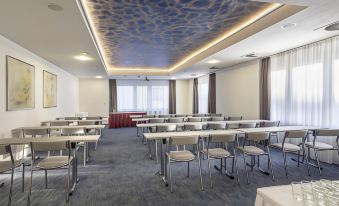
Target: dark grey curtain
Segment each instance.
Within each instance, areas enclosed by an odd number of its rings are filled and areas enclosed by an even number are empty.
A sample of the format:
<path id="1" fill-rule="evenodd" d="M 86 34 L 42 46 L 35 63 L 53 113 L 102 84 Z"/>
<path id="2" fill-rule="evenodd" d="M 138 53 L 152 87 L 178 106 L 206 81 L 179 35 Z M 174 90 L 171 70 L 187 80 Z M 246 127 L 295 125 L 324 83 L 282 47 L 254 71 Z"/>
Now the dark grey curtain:
<path id="1" fill-rule="evenodd" d="M 176 114 L 176 80 L 169 80 L 169 114 Z"/>
<path id="2" fill-rule="evenodd" d="M 196 78 L 194 78 L 193 87 L 193 114 L 195 114 L 199 113 L 199 106 L 198 91 L 198 79 Z"/>
<path id="3" fill-rule="evenodd" d="M 110 79 L 109 82 L 109 111 L 112 112 L 117 112 L 117 91 L 116 80 L 114 79 Z"/>
<path id="4" fill-rule="evenodd" d="M 217 74 L 213 73 L 209 75 L 209 81 L 208 98 L 208 113 L 216 113 L 216 75 Z"/>
<path id="5" fill-rule="evenodd" d="M 260 119 L 269 120 L 270 118 L 270 80 L 270 57 L 266 57 L 268 58 L 261 59 L 260 66 L 260 79 L 259 83 L 260 89 L 259 93 L 260 97 Z"/>

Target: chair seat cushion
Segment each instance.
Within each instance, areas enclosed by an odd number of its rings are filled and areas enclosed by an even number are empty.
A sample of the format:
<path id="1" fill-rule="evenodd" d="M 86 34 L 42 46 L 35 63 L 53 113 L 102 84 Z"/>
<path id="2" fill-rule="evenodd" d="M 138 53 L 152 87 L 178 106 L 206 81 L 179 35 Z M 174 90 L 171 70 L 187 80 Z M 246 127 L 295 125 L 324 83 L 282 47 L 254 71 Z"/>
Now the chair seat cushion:
<path id="1" fill-rule="evenodd" d="M 51 169 L 60 168 L 68 165 L 68 156 L 50 156 L 40 161 L 37 165 L 38 168 L 43 169 Z M 71 159 L 72 161 L 72 156 Z"/>
<path id="2" fill-rule="evenodd" d="M 293 144 L 287 143 L 284 144 L 284 149 L 286 150 L 295 151 L 299 151 L 302 149 L 298 146 Z M 275 143 L 270 145 L 273 147 L 282 148 L 282 143 Z"/>
<path id="3" fill-rule="evenodd" d="M 194 159 L 195 157 L 193 153 L 189 151 L 185 150 L 181 151 L 170 151 L 169 154 L 169 158 L 176 161 L 189 161 Z"/>
<path id="4" fill-rule="evenodd" d="M 213 158 L 213 157 L 216 158 L 222 158 L 230 156 L 230 154 L 227 150 L 220 148 L 212 148 L 208 150 L 208 155 Z M 207 149 L 205 149 L 204 148 L 203 153 L 207 154 Z"/>
<path id="5" fill-rule="evenodd" d="M 0 161 L 0 173 L 1 173 L 11 170 L 12 166 L 12 162 L 10 160 L 8 161 Z M 14 161 L 14 167 L 16 167 L 20 166 L 23 162 L 24 161 L 18 160 L 16 161 Z"/>
<path id="6" fill-rule="evenodd" d="M 319 142 L 315 142 L 314 148 L 319 149 L 332 149 L 335 148 L 331 145 L 325 143 Z M 308 146 L 313 147 L 313 142 L 306 142 L 305 145 Z"/>
<path id="7" fill-rule="evenodd" d="M 260 148 L 253 146 L 246 146 L 238 148 L 244 152 L 244 153 L 256 155 L 265 154 L 265 151 Z"/>

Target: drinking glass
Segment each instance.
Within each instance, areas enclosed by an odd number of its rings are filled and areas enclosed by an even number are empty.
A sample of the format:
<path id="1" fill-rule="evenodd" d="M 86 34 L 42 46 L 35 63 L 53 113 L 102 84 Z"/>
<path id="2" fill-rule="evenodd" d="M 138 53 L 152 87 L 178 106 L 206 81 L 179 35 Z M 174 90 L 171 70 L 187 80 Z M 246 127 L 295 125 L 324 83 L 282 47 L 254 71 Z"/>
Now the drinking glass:
<path id="1" fill-rule="evenodd" d="M 301 188 L 302 192 L 303 200 L 306 206 L 307 205 L 314 205 L 313 196 L 313 194 L 311 182 L 307 181 L 301 181 Z"/>
<path id="2" fill-rule="evenodd" d="M 315 205 L 322 206 L 326 206 L 326 197 L 327 199 L 326 195 L 328 194 L 328 190 L 326 188 L 315 185 L 315 186 L 312 187 L 313 194 L 313 198 Z"/>
<path id="3" fill-rule="evenodd" d="M 335 192 L 333 193 L 329 192 L 326 196 L 327 204 L 327 206 L 339 206 L 339 192 Z"/>
<path id="4" fill-rule="evenodd" d="M 291 182 L 292 190 L 293 197 L 297 202 L 298 200 L 298 202 L 303 200 L 301 185 L 301 182 Z"/>

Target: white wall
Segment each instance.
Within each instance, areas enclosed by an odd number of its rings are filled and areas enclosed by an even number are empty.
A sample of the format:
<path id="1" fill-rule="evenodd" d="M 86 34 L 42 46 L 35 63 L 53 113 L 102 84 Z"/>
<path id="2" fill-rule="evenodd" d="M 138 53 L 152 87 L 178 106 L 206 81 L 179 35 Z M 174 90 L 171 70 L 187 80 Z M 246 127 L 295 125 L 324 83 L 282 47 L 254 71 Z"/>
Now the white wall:
<path id="1" fill-rule="evenodd" d="M 88 112 L 90 116 L 108 116 L 109 114 L 109 81 L 106 79 L 80 79 L 79 82 L 79 110 L 82 112 Z"/>
<path id="2" fill-rule="evenodd" d="M 244 119 L 259 119 L 259 60 L 255 60 L 248 62 L 244 63 L 228 68 L 221 70 L 216 73 L 216 109 L 217 113 L 221 113 L 227 116 L 237 116 L 242 115 Z"/>
<path id="3" fill-rule="evenodd" d="M 190 114 L 192 113 L 193 97 L 192 98 L 193 87 L 190 83 L 191 80 L 176 80 L 176 113 L 179 114 Z"/>
<path id="4" fill-rule="evenodd" d="M 70 74 L 56 66 L 9 40 L 0 35 L 0 114 L 0 138 L 9 137 L 11 130 L 18 127 L 27 126 L 33 126 L 40 125 L 41 121 L 54 119 L 59 116 L 67 116 L 74 115 L 78 110 L 78 78 Z M 35 109 L 16 111 L 6 111 L 6 54 L 35 66 Z M 56 108 L 43 108 L 43 69 L 57 75 L 57 97 L 58 99 Z"/>

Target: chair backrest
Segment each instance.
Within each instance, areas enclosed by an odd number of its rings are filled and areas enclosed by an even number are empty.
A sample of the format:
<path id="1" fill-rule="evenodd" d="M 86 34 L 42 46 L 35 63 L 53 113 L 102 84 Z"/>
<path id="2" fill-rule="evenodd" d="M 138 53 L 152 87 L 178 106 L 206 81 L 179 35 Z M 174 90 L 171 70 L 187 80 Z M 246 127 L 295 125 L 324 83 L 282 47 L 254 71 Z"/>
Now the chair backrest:
<path id="1" fill-rule="evenodd" d="M 156 132 L 167 132 L 176 131 L 176 124 L 171 124 L 169 125 L 160 125 L 156 126 Z"/>
<path id="2" fill-rule="evenodd" d="M 239 127 L 239 123 L 226 123 L 226 128 L 229 129 L 238 129 Z"/>
<path id="3" fill-rule="evenodd" d="M 184 124 L 184 130 L 192 131 L 201 130 L 202 130 L 202 126 L 204 125 L 200 124 Z"/>
<path id="4" fill-rule="evenodd" d="M 221 117 L 215 117 L 217 116 L 213 117 L 209 120 L 212 121 L 224 121 L 225 119 L 226 118 L 219 116 Z"/>
<path id="5" fill-rule="evenodd" d="M 91 121 L 86 120 L 82 121 L 80 121 L 79 120 L 78 125 L 95 125 L 98 123 L 95 121 Z"/>
<path id="6" fill-rule="evenodd" d="M 210 135 L 209 138 L 209 143 L 225 143 L 234 142 L 236 138 L 236 134 L 235 133 L 233 134 L 218 134 Z"/>
<path id="7" fill-rule="evenodd" d="M 151 123 L 164 123 L 165 121 L 165 119 L 163 118 L 150 118 L 148 122 Z"/>
<path id="8" fill-rule="evenodd" d="M 33 129 L 24 129 L 23 131 L 24 137 L 30 136 L 34 137 L 39 136 L 48 136 L 49 134 L 49 129 L 47 128 L 33 128 L 35 129 L 31 128 Z"/>
<path id="9" fill-rule="evenodd" d="M 267 140 L 269 139 L 269 132 L 250 132 L 245 134 L 246 138 L 246 140 L 252 141 L 256 141 Z"/>
<path id="10" fill-rule="evenodd" d="M 68 148 L 70 144 L 69 141 L 60 141 L 62 142 L 56 141 L 58 142 L 32 142 L 31 144 L 33 152 L 34 151 L 52 151 L 63 150 Z"/>
<path id="11" fill-rule="evenodd" d="M 159 115 L 159 118 L 170 118 L 172 116 L 169 114 L 165 115 Z"/>
<path id="12" fill-rule="evenodd" d="M 99 120 L 97 119 L 101 120 L 103 118 L 99 116 L 90 116 L 85 118 L 87 119 L 85 120 Z"/>
<path id="13" fill-rule="evenodd" d="M 235 121 L 242 120 L 242 116 L 229 116 L 228 119 L 230 121 Z"/>
<path id="14" fill-rule="evenodd" d="M 296 130 L 292 131 L 292 130 L 290 131 L 286 131 L 285 134 L 285 138 L 300 138 L 304 139 L 308 133 L 308 131 L 306 130 Z"/>
<path id="15" fill-rule="evenodd" d="M 0 145 L 0 155 L 4 155 L 9 153 L 9 151 L 10 145 Z"/>
<path id="16" fill-rule="evenodd" d="M 80 120 L 83 118 L 79 117 L 65 117 L 65 120 Z"/>
<path id="17" fill-rule="evenodd" d="M 180 123 L 184 122 L 184 118 L 169 118 L 168 122 L 171 123 Z"/>
<path id="18" fill-rule="evenodd" d="M 226 129 L 226 124 L 225 122 L 221 122 L 219 123 L 210 123 L 208 124 L 208 128 L 214 130 L 222 130 Z"/>
<path id="19" fill-rule="evenodd" d="M 202 120 L 202 118 L 196 117 L 191 117 L 187 119 L 187 122 L 201 122 Z"/>
<path id="20" fill-rule="evenodd" d="M 186 117 L 188 115 L 182 114 L 176 114 L 175 117 Z"/>
<path id="21" fill-rule="evenodd" d="M 210 113 L 209 116 L 214 117 L 222 117 L 222 114 Z"/>
<path id="22" fill-rule="evenodd" d="M 61 130 L 61 134 L 65 136 L 81 135 L 85 134 L 84 128 L 62 128 Z"/>
<path id="23" fill-rule="evenodd" d="M 256 123 L 254 122 L 250 122 L 252 123 L 239 123 L 239 128 L 255 128 L 256 127 Z"/>
<path id="24" fill-rule="evenodd" d="M 50 124 L 50 126 L 65 126 L 69 125 L 69 122 L 67 121 L 51 121 Z"/>
<path id="25" fill-rule="evenodd" d="M 205 114 L 193 114 L 193 117 L 205 117 L 207 115 Z"/>
<path id="26" fill-rule="evenodd" d="M 262 127 L 276 127 L 280 125 L 280 121 L 266 121 L 268 122 L 264 122 L 262 123 Z"/>
<path id="27" fill-rule="evenodd" d="M 143 118 L 154 118 L 156 116 L 154 115 L 142 115 Z"/>
<path id="28" fill-rule="evenodd" d="M 177 136 L 175 137 L 170 137 L 169 140 L 169 145 L 174 146 L 191 145 L 196 145 L 198 142 L 198 136 Z"/>
<path id="29" fill-rule="evenodd" d="M 338 138 L 339 134 L 339 129 L 319 129 L 316 131 L 316 135 L 319 136 L 337 136 Z"/>

